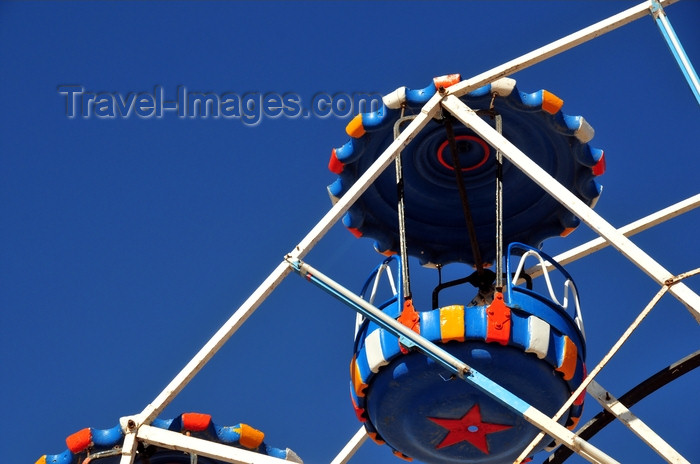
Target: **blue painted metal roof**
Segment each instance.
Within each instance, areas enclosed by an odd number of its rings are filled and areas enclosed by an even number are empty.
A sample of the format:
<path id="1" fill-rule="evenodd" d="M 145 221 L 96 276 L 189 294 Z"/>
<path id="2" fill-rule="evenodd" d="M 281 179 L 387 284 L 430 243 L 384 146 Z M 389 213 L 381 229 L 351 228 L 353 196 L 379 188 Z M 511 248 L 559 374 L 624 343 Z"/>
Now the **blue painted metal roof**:
<path id="1" fill-rule="evenodd" d="M 443 121 L 433 119 L 402 152 L 403 161 L 407 242 L 409 254 L 419 258 L 422 264 L 474 263 Z M 512 85 L 507 96 L 503 90 L 493 101 L 493 109 L 502 116 L 504 136 L 587 204 L 593 206 L 602 190 L 595 178 L 604 171 L 604 152 L 587 144 L 593 134 L 591 126 L 580 116 L 571 116 L 561 112 L 562 100 L 546 90 L 529 93 L 520 92 L 511 78 Z M 579 220 L 505 159 L 503 172 L 504 194 L 504 244 L 516 241 L 538 247 L 547 238 L 566 234 L 579 225 Z M 471 130 L 456 124 L 454 129 L 463 175 L 483 260 L 491 263 L 495 258 L 495 189 L 496 169 L 495 150 Z M 392 142 L 394 124 L 401 116 L 400 106 L 390 103 L 386 96 L 384 105 L 376 111 L 360 115 L 347 126 L 351 140 L 333 151 L 329 168 L 339 176 L 327 189 L 332 198 L 340 198 Z M 350 209 L 342 221 L 355 235 L 374 239 L 377 251 L 389 254 L 398 252 L 397 190 L 394 169 L 387 169 Z M 406 89 L 402 102 L 406 115 L 415 114 L 436 91 L 438 84 L 434 83 L 425 88 L 416 90 Z M 489 110 L 496 87 L 490 84 L 462 96 L 461 100 L 474 110 Z"/>

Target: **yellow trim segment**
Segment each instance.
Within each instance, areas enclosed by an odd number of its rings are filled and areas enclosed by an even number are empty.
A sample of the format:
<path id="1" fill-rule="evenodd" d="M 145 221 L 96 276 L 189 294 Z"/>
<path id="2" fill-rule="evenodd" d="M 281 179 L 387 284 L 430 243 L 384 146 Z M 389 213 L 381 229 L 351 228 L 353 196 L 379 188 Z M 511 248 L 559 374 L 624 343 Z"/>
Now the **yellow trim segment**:
<path id="1" fill-rule="evenodd" d="M 366 132 L 363 126 L 362 121 L 362 114 L 358 114 L 347 124 L 346 128 L 346 132 L 350 137 L 354 138 L 358 138 L 363 136 Z"/>
<path id="2" fill-rule="evenodd" d="M 355 356 L 353 356 L 350 366 L 350 371 L 353 387 L 357 396 L 360 397 L 365 397 L 364 391 L 368 386 L 362 380 L 359 368 L 357 364 Z"/>
<path id="3" fill-rule="evenodd" d="M 262 443 L 264 439 L 264 433 L 246 424 L 241 423 L 239 428 L 233 428 L 240 435 L 239 442 L 241 445 L 249 449 L 254 450 L 258 448 Z"/>
<path id="4" fill-rule="evenodd" d="M 444 344 L 449 341 L 458 341 L 463 342 L 465 339 L 465 324 L 464 307 L 460 305 L 453 305 L 440 308 L 440 330 L 441 340 Z"/>
<path id="5" fill-rule="evenodd" d="M 576 369 L 577 361 L 577 348 L 575 344 L 568 336 L 564 336 L 564 342 L 563 351 L 561 355 L 559 367 L 555 369 L 564 375 L 564 380 L 571 380 L 573 377 Z"/>

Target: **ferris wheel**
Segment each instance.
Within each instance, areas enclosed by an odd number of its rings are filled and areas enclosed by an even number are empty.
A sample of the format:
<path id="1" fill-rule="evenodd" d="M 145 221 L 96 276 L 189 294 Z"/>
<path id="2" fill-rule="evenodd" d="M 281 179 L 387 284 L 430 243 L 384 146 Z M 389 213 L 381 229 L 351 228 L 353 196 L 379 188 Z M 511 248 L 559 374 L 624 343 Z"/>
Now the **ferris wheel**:
<path id="1" fill-rule="evenodd" d="M 562 112 L 563 100 L 549 90 L 525 91 L 509 75 L 645 15 L 654 14 L 700 103 L 700 85 L 666 18 L 661 3 L 652 0 L 465 81 L 459 74 L 440 76 L 421 89 L 402 87 L 384 97 L 381 109 L 356 116 L 345 128 L 350 141 L 332 150 L 329 168 L 338 178 L 327 188 L 334 205 L 160 394 L 138 415 L 122 418 L 112 429 L 100 430 L 88 428 L 68 437 L 68 451 L 39 458 L 38 464 L 116 464 L 243 463 L 302 462 L 294 451 L 266 444 L 263 433 L 247 425 L 219 426 L 207 414 L 187 413 L 165 420 L 158 416 L 285 277 L 294 272 L 358 312 L 350 369 L 348 406 L 355 409 L 361 428 L 332 462 L 345 463 L 368 438 L 391 449 L 398 458 L 429 463 L 471 463 L 525 462 L 541 451 L 553 451 L 548 462 L 559 462 L 573 451 L 591 462 L 617 462 L 585 439 L 606 421 L 619 419 L 668 462 L 689 462 L 631 412 L 628 407 L 651 391 L 698 366 L 700 355 L 696 352 L 617 399 L 596 381 L 596 377 L 666 292 L 680 301 L 700 323 L 700 297 L 682 281 L 700 270 L 673 275 L 626 237 L 699 206 L 700 194 L 617 230 L 593 210 L 602 192 L 598 177 L 605 173 L 605 152 L 593 145 L 593 129 L 584 118 Z M 563 266 L 611 244 L 661 288 L 604 357 L 594 364 L 586 356 L 585 315 L 579 306 L 575 278 Z M 370 238 L 383 256 L 357 295 L 303 260 L 311 249 L 338 220 L 356 237 Z M 546 239 L 570 234 L 582 221 L 601 237 L 553 258 L 539 249 Z M 430 309 L 413 301 L 410 260 L 432 270 L 437 278 Z M 586 393 L 607 412 L 577 430 Z M 476 295 L 470 300 L 446 301 L 443 290 L 460 285 L 472 286 Z M 448 282 L 442 274 L 453 263 L 468 264 L 474 272 Z"/>

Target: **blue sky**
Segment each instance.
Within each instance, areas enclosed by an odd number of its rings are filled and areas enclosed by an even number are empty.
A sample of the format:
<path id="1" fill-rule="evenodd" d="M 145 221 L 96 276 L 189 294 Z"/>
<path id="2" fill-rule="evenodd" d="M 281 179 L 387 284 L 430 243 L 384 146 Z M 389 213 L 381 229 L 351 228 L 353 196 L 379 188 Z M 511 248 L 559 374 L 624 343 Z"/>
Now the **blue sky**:
<path id="1" fill-rule="evenodd" d="M 348 117 L 263 117 L 256 126 L 235 118 L 180 118 L 172 111 L 160 117 L 69 118 L 59 86 L 81 86 L 89 93 L 152 93 L 160 85 L 167 99 L 174 99 L 179 85 L 200 92 L 247 94 L 296 94 L 306 106 L 317 93 L 389 92 L 400 86 L 424 88 L 434 76 L 456 72 L 467 78 L 636 4 L 628 1 L 465 2 L 4 2 L 0 4 L 0 183 L 3 381 L 0 385 L 4 421 L 0 425 L 1 462 L 22 463 L 65 450 L 64 437 L 84 427 L 107 428 L 117 424 L 119 418 L 142 410 L 330 207 L 325 187 L 336 177 L 326 169 L 330 151 L 345 142 Z M 563 112 L 583 115 L 597 131 L 592 145 L 605 149 L 608 167 L 597 211 L 618 227 L 699 192 L 696 134 L 700 123 L 699 108 L 651 18 L 645 18 L 514 76 L 521 90 L 547 89 L 564 99 Z M 329 462 L 359 427 L 349 402 L 347 368 L 351 354 L 354 313 L 293 275 L 288 278 L 165 411 L 164 418 L 190 411 L 210 413 L 218 424 L 245 422 L 266 432 L 270 445 L 293 448 L 307 463 Z M 588 364 L 593 366 L 658 290 L 654 282 L 610 248 L 568 266 L 580 290 L 588 338 Z M 668 295 L 599 378 L 602 385 L 619 396 L 652 373 L 698 348 L 698 325 L 680 303 Z M 697 426 L 700 373 L 693 372 L 632 409 L 690 460 L 700 461 Z M 380 258 L 367 240 L 359 240 L 337 225 L 307 257 L 310 263 L 350 288 L 357 288 Z M 632 239 L 675 274 L 698 267 L 697 210 Z M 621 425 L 614 424 L 592 442 L 622 462 L 662 462 Z M 695 67 L 700 63 L 700 2 L 687 0 L 666 9 Z M 549 240 L 543 249 L 553 255 L 594 237 L 584 225 L 567 238 Z M 396 462 L 388 448 L 367 443 L 351 462 Z M 434 276 L 417 272 L 416 305 L 428 305 Z M 584 420 L 600 410 L 589 397 Z M 698 277 L 687 281 L 697 291 Z"/>

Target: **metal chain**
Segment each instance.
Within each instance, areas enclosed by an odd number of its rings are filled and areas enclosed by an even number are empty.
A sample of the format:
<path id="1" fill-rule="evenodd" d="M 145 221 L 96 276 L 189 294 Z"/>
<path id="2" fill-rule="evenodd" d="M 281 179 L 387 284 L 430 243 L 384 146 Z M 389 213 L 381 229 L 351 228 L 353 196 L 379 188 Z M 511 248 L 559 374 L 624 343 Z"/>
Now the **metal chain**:
<path id="1" fill-rule="evenodd" d="M 445 127 L 452 156 L 454 170 L 460 197 L 472 250 L 473 255 L 477 272 L 479 276 L 483 275 L 483 263 L 479 247 L 474 224 L 468 199 L 466 190 L 463 179 L 461 167 L 452 124 L 451 117 L 445 118 Z"/>
<path id="2" fill-rule="evenodd" d="M 502 293 L 503 287 L 503 198 L 503 172 L 502 153 L 496 148 L 497 175 L 496 176 L 496 277 L 495 290 Z M 495 114 L 496 131 L 502 135 L 502 119 L 500 114 Z M 493 99 L 491 105 L 493 108 Z"/>
<path id="3" fill-rule="evenodd" d="M 404 300 L 411 299 L 412 295 L 411 293 L 409 267 L 406 235 L 405 218 L 404 188 L 402 162 L 402 152 L 399 152 L 395 159 L 396 180 L 398 201 L 397 206 L 399 233 L 399 252 L 401 260 L 402 287 Z M 404 116 L 405 106 L 401 109 L 401 117 L 394 123 L 394 140 L 400 135 L 400 127 L 402 123 L 414 119 L 417 115 Z"/>

